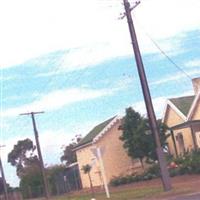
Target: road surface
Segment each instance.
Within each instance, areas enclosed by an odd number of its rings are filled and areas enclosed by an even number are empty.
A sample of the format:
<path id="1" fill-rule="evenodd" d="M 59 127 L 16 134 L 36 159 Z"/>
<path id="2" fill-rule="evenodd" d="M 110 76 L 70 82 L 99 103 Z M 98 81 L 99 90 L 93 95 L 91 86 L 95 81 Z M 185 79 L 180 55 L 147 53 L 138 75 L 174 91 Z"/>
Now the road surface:
<path id="1" fill-rule="evenodd" d="M 162 199 L 163 200 L 200 200 L 200 193 L 195 193 L 191 194 L 188 194 L 183 196 L 173 197 Z"/>

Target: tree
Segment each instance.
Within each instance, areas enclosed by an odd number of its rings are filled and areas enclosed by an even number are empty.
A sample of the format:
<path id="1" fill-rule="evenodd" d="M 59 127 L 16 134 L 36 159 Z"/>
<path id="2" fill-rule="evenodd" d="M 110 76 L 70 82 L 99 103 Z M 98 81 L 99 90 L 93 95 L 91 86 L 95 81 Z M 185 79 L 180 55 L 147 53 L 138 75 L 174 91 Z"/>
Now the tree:
<path id="1" fill-rule="evenodd" d="M 150 129 L 149 124 L 147 119 L 147 126 L 148 126 L 147 128 L 149 131 L 146 132 L 150 134 L 147 134 L 147 139 L 149 142 L 149 152 L 147 158 L 149 160 L 153 160 L 153 161 L 157 160 L 156 145 L 154 138 L 150 130 Z M 166 143 L 167 138 L 171 135 L 170 134 L 166 134 L 168 129 L 168 128 L 164 123 L 163 124 L 161 120 L 157 120 L 157 125 L 159 130 L 160 136 L 159 134 L 160 138 L 161 146 L 162 146 L 164 150 L 165 148 L 167 151 L 166 146 L 167 148 L 167 141 Z"/>
<path id="2" fill-rule="evenodd" d="M 37 155 L 35 155 L 35 152 L 36 148 L 32 141 L 28 138 L 23 140 L 18 141 L 16 145 L 14 145 L 13 149 L 8 155 L 8 161 L 11 165 L 16 167 L 16 172 L 18 176 L 20 179 L 20 190 L 21 190 L 24 197 L 24 198 L 37 197 L 42 196 L 44 192 L 44 188 L 42 187 L 43 183 L 43 180 L 40 166 L 40 162 Z"/>
<path id="3" fill-rule="evenodd" d="M 65 161 L 65 164 L 68 165 L 73 164 L 71 163 L 77 162 L 77 159 L 76 154 L 73 150 L 75 146 L 76 145 L 72 143 L 68 145 L 67 145 L 64 150 L 63 153 L 63 154 L 60 159 L 61 159 L 62 162 Z"/>
<path id="4" fill-rule="evenodd" d="M 43 196 L 44 192 L 43 184 L 43 180 L 41 170 L 38 168 L 32 167 L 34 168 L 29 167 L 25 167 L 26 171 L 20 179 L 20 191 L 21 191 L 23 196 L 25 199 L 30 198 L 37 198 Z"/>
<path id="5" fill-rule="evenodd" d="M 33 168 L 33 166 L 34 164 L 34 167 L 39 166 L 39 161 L 37 156 L 33 154 L 36 148 L 32 141 L 28 138 L 23 140 L 18 141 L 16 145 L 14 145 L 14 147 L 12 151 L 8 154 L 8 161 L 11 165 L 16 167 L 16 172 L 18 176 L 18 177 L 22 177 L 25 172 L 25 168 Z"/>
<path id="6" fill-rule="evenodd" d="M 51 189 L 51 194 L 55 195 L 58 194 L 59 194 L 59 188 L 58 190 L 59 186 L 58 183 L 62 180 L 63 180 L 66 168 L 66 166 L 62 165 L 51 165 L 53 166 L 49 166 L 47 169 L 48 180 L 50 191 Z M 63 183 L 64 187 L 67 187 L 64 185 Z M 61 178 L 63 179 L 60 179 Z M 66 191 L 66 188 L 65 189 Z"/>
<path id="7" fill-rule="evenodd" d="M 81 139 L 81 135 L 76 135 L 74 139 L 72 139 L 72 143 L 71 143 L 65 147 L 64 152 L 63 150 L 63 154 L 60 159 L 62 162 L 65 161 L 65 164 L 68 165 L 73 164 L 71 163 L 77 162 L 77 159 L 76 154 L 74 150 L 74 147 L 79 143 Z"/>
<path id="8" fill-rule="evenodd" d="M 90 186 L 92 194 L 92 198 L 94 198 L 94 191 L 91 177 L 90 173 L 92 168 L 91 165 L 87 164 L 82 166 L 82 171 L 83 169 L 84 174 L 88 174 L 89 182 L 90 182 Z"/>
<path id="9" fill-rule="evenodd" d="M 137 158 L 139 159 L 143 168 L 144 168 L 143 161 L 145 157 L 149 160 L 155 160 L 157 159 L 156 154 L 156 146 L 153 135 L 152 134 L 150 130 L 149 125 L 148 119 L 147 119 L 143 117 L 137 112 L 130 107 L 126 109 L 126 114 L 123 120 L 123 124 L 119 127 L 123 132 L 122 136 L 120 138 L 124 143 L 123 145 L 125 149 L 126 149 L 129 156 L 134 159 Z M 165 134 L 166 128 L 159 120 L 159 122 L 161 141 L 162 146 L 166 145 L 165 144 L 166 138 Z"/>
<path id="10" fill-rule="evenodd" d="M 124 143 L 123 145 L 125 149 L 126 149 L 129 156 L 134 159 L 137 158 L 139 159 L 143 168 L 143 160 L 145 156 L 147 156 L 149 150 L 148 146 L 149 146 L 146 135 L 146 121 L 138 112 L 134 111 L 131 107 L 126 109 L 126 114 L 123 121 L 122 125 L 119 127 L 123 132 L 122 136 L 120 138 Z"/>

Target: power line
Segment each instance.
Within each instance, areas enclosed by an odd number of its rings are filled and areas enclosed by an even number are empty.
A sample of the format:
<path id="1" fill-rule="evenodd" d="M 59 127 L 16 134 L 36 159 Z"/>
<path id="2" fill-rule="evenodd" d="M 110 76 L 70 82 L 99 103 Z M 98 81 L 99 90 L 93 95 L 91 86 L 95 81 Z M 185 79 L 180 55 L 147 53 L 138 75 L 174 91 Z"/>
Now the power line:
<path id="1" fill-rule="evenodd" d="M 190 80 L 191 83 L 193 78 L 183 69 L 165 52 L 155 40 L 156 39 L 152 39 L 154 38 L 148 33 L 147 32 L 140 24 L 136 18 L 136 16 L 134 16 L 137 22 L 137 24 L 142 31 L 143 29 L 143 31 L 148 38 L 159 51 L 172 65 L 176 67 L 176 69 L 178 69 L 184 76 Z M 196 84 L 196 83 L 193 82 L 193 84 L 197 85 Z"/>
<path id="2" fill-rule="evenodd" d="M 155 40 L 147 33 L 145 33 L 153 44 L 157 47 L 157 48 L 170 62 L 180 71 L 185 74 L 185 76 L 191 80 L 192 80 L 192 77 L 188 74 L 184 71 L 186 70 L 184 70 L 179 66 L 174 62 L 176 61 L 171 60 L 173 59 L 168 56 L 170 55 L 166 55 L 168 54 L 163 50 L 161 48 Z"/>
<path id="3" fill-rule="evenodd" d="M 192 77 L 183 69 L 165 52 L 158 43 L 154 38 L 153 40 L 153 37 L 141 26 L 136 17 L 137 16 L 134 16 L 137 22 L 137 24 L 139 27 L 139 28 L 143 30 L 145 34 L 148 38 L 160 52 L 169 62 L 173 65 L 182 73 L 191 81 L 192 79 Z"/>
<path id="4" fill-rule="evenodd" d="M 140 51 L 134 26 L 131 14 L 131 9 L 130 4 L 127 0 L 123 0 L 124 4 L 125 11 L 129 29 L 133 50 L 135 57 L 136 64 L 141 85 L 145 103 L 148 115 L 150 127 L 154 137 L 156 145 L 156 150 L 159 163 L 160 167 L 163 186 L 165 191 L 171 190 L 171 185 L 169 175 L 169 173 L 167 169 L 167 165 L 166 161 L 164 157 L 164 153 L 160 143 L 159 131 L 158 130 L 155 114 L 150 93 L 146 76 Z M 136 2 L 136 6 L 140 3 Z"/>

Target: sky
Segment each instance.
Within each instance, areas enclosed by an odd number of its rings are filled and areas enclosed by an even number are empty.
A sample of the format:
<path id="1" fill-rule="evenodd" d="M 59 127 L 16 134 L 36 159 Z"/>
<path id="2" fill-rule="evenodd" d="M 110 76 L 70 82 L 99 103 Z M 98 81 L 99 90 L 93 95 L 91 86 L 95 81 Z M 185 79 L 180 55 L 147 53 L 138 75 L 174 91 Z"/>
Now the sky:
<path id="1" fill-rule="evenodd" d="M 0 145 L 5 145 L 0 151 L 7 181 L 13 186 L 18 186 L 18 180 L 14 169 L 7 161 L 7 155 L 18 141 L 27 138 L 34 140 L 31 120 L 30 116 L 19 116 L 20 113 L 36 111 L 44 111 L 44 114 L 35 115 L 45 165 L 59 164 L 64 146 L 71 142 L 72 138 L 77 134 L 85 135 L 97 124 L 117 114 L 123 115 L 126 107 L 131 106 L 142 114 L 146 115 L 141 89 L 134 58 L 126 19 L 121 20 L 120 17 L 124 12 L 122 0 L 78 0 L 74 1 L 68 0 L 20 0 L 16 1 L 8 0 L 0 0 L 0 22 L 1 26 L 0 43 L 0 66 L 1 98 Z M 145 0 L 141 0 L 141 4 L 134 9 L 132 13 L 137 35 L 156 114 L 158 118 L 162 117 L 167 98 L 193 94 L 191 79 L 200 76 L 200 11 L 200 0 L 194 0 Z M 154 43 L 174 61 L 175 65 L 166 58 Z M 130 1 L 132 5 L 135 1 Z"/>

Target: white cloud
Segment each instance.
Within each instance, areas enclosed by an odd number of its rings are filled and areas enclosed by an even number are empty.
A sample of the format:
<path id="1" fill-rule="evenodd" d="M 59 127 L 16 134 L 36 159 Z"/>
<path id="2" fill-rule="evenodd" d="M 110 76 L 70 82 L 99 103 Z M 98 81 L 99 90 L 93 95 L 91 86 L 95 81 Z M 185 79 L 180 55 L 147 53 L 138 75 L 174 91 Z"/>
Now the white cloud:
<path id="1" fill-rule="evenodd" d="M 20 0 L 16 1 L 8 0 L 2 2 L 0 9 L 1 34 L 0 41 L 1 45 L 0 49 L 1 59 L 0 57 L 1 68 L 9 67 L 25 61 L 25 60 L 58 50 L 67 49 L 78 47 L 81 50 L 74 51 L 74 55 L 68 55 L 65 61 L 68 65 L 72 64 L 81 67 L 81 62 L 85 65 L 100 61 L 107 58 L 132 53 L 130 39 L 126 20 L 117 20 L 120 12 L 123 12 L 121 1 L 114 1 L 84 0 L 69 1 L 63 0 L 30 0 L 32 1 Z M 190 0 L 189 4 L 187 0 L 171 0 L 167 1 L 153 0 L 142 1 L 141 5 L 134 10 L 136 16 L 139 23 L 143 25 L 147 31 L 157 40 L 161 41 L 183 33 L 184 32 L 199 29 L 200 21 L 200 14 L 199 10 L 200 4 L 199 0 Z M 144 50 L 148 52 L 153 48 L 150 44 L 145 46 L 149 42 L 141 36 L 140 41 L 141 46 L 144 46 Z M 111 3 L 115 7 L 108 7 Z M 87 55 L 91 53 L 91 58 Z M 102 46 L 98 44 L 107 44 Z M 173 43 L 173 48 L 176 46 Z"/>
<path id="2" fill-rule="evenodd" d="M 115 44 L 111 45 L 108 43 L 106 44 L 94 44 L 74 49 L 71 49 L 71 51 L 67 53 L 63 56 L 63 59 L 60 67 L 61 71 L 63 69 L 69 71 L 77 70 L 95 66 L 97 64 L 114 57 L 129 55 L 131 51 L 131 48 L 124 48 L 122 45 L 120 48 L 119 44 Z"/>
<path id="3" fill-rule="evenodd" d="M 185 66 L 188 67 L 200 67 L 200 59 L 195 59 L 193 60 L 192 60 L 186 63 Z"/>
<path id="4" fill-rule="evenodd" d="M 157 117 L 157 118 L 161 118 L 164 111 L 164 109 L 166 101 L 169 97 L 167 96 L 160 96 L 162 97 L 157 97 L 152 99 L 154 110 Z M 132 108 L 136 111 L 140 113 L 141 115 L 146 116 L 147 116 L 147 113 L 145 103 L 142 99 L 142 101 L 134 102 L 136 103 L 132 104 Z M 125 108 L 124 110 L 120 110 L 118 113 L 118 115 L 124 116 L 125 114 Z M 130 105 L 127 105 L 126 108 L 130 107 Z"/>
<path id="5" fill-rule="evenodd" d="M 27 112 L 46 110 L 44 111 L 49 111 L 56 110 L 63 107 L 73 103 L 98 98 L 105 96 L 112 95 L 113 93 L 114 92 L 118 90 L 117 88 L 111 89 L 92 90 L 92 89 L 71 88 L 71 89 L 58 90 L 54 91 L 42 96 L 40 99 L 33 102 L 29 104 L 14 108 L 10 108 L 4 111 L 2 111 L 1 116 L 2 117 L 16 116 L 20 114 L 21 113 Z"/>
<path id="6" fill-rule="evenodd" d="M 198 0 L 191 0 L 188 4 L 188 0 L 170 0 L 166 1 L 154 0 L 150 0 L 148 1 L 143 1 L 141 4 L 134 12 L 137 18 L 137 21 L 141 23 L 145 28 L 153 37 L 161 39 L 169 38 L 177 35 L 178 34 L 182 34 L 189 30 L 194 30 L 199 29 L 200 21 L 199 23 L 200 15 L 199 11 L 200 3 Z"/>
<path id="7" fill-rule="evenodd" d="M 155 98 L 152 100 L 154 108 L 154 110 L 156 114 L 157 117 L 160 118 L 162 116 L 163 110 L 165 106 L 166 101 L 168 97 L 162 96 L 164 97 L 159 97 Z M 134 109 L 141 114 L 145 116 L 147 115 L 147 113 L 144 101 L 142 101 L 140 102 L 134 103 L 133 106 Z"/>
<path id="8" fill-rule="evenodd" d="M 175 75 L 173 75 L 167 76 L 161 79 L 150 83 L 152 85 L 158 85 L 163 84 L 174 81 L 182 80 L 184 78 L 188 78 L 187 75 L 189 76 L 200 75 L 200 73 L 199 69 L 194 69 L 196 70 L 186 71 L 186 74 L 182 73 L 184 72 L 180 73 L 180 72 Z"/>
<path id="9" fill-rule="evenodd" d="M 46 130 L 46 131 L 40 134 L 40 140 L 42 152 L 44 160 L 44 164 L 47 165 L 56 164 L 60 163 L 60 158 L 63 150 L 61 148 L 64 144 L 64 146 L 70 143 L 73 137 L 74 136 L 70 133 L 69 135 L 65 130 L 51 131 L 53 130 Z"/>
<path id="10" fill-rule="evenodd" d="M 41 148 L 43 152 L 44 162 L 47 165 L 56 164 L 60 163 L 60 158 L 63 152 L 63 147 L 67 145 L 72 142 L 72 140 L 75 136 L 76 134 L 80 134 L 83 136 L 84 136 L 98 123 L 95 121 L 91 121 L 93 122 L 89 122 L 82 124 L 78 124 L 70 130 L 70 134 L 68 131 L 62 129 L 57 131 L 47 130 L 41 133 L 40 134 L 40 138 Z"/>

